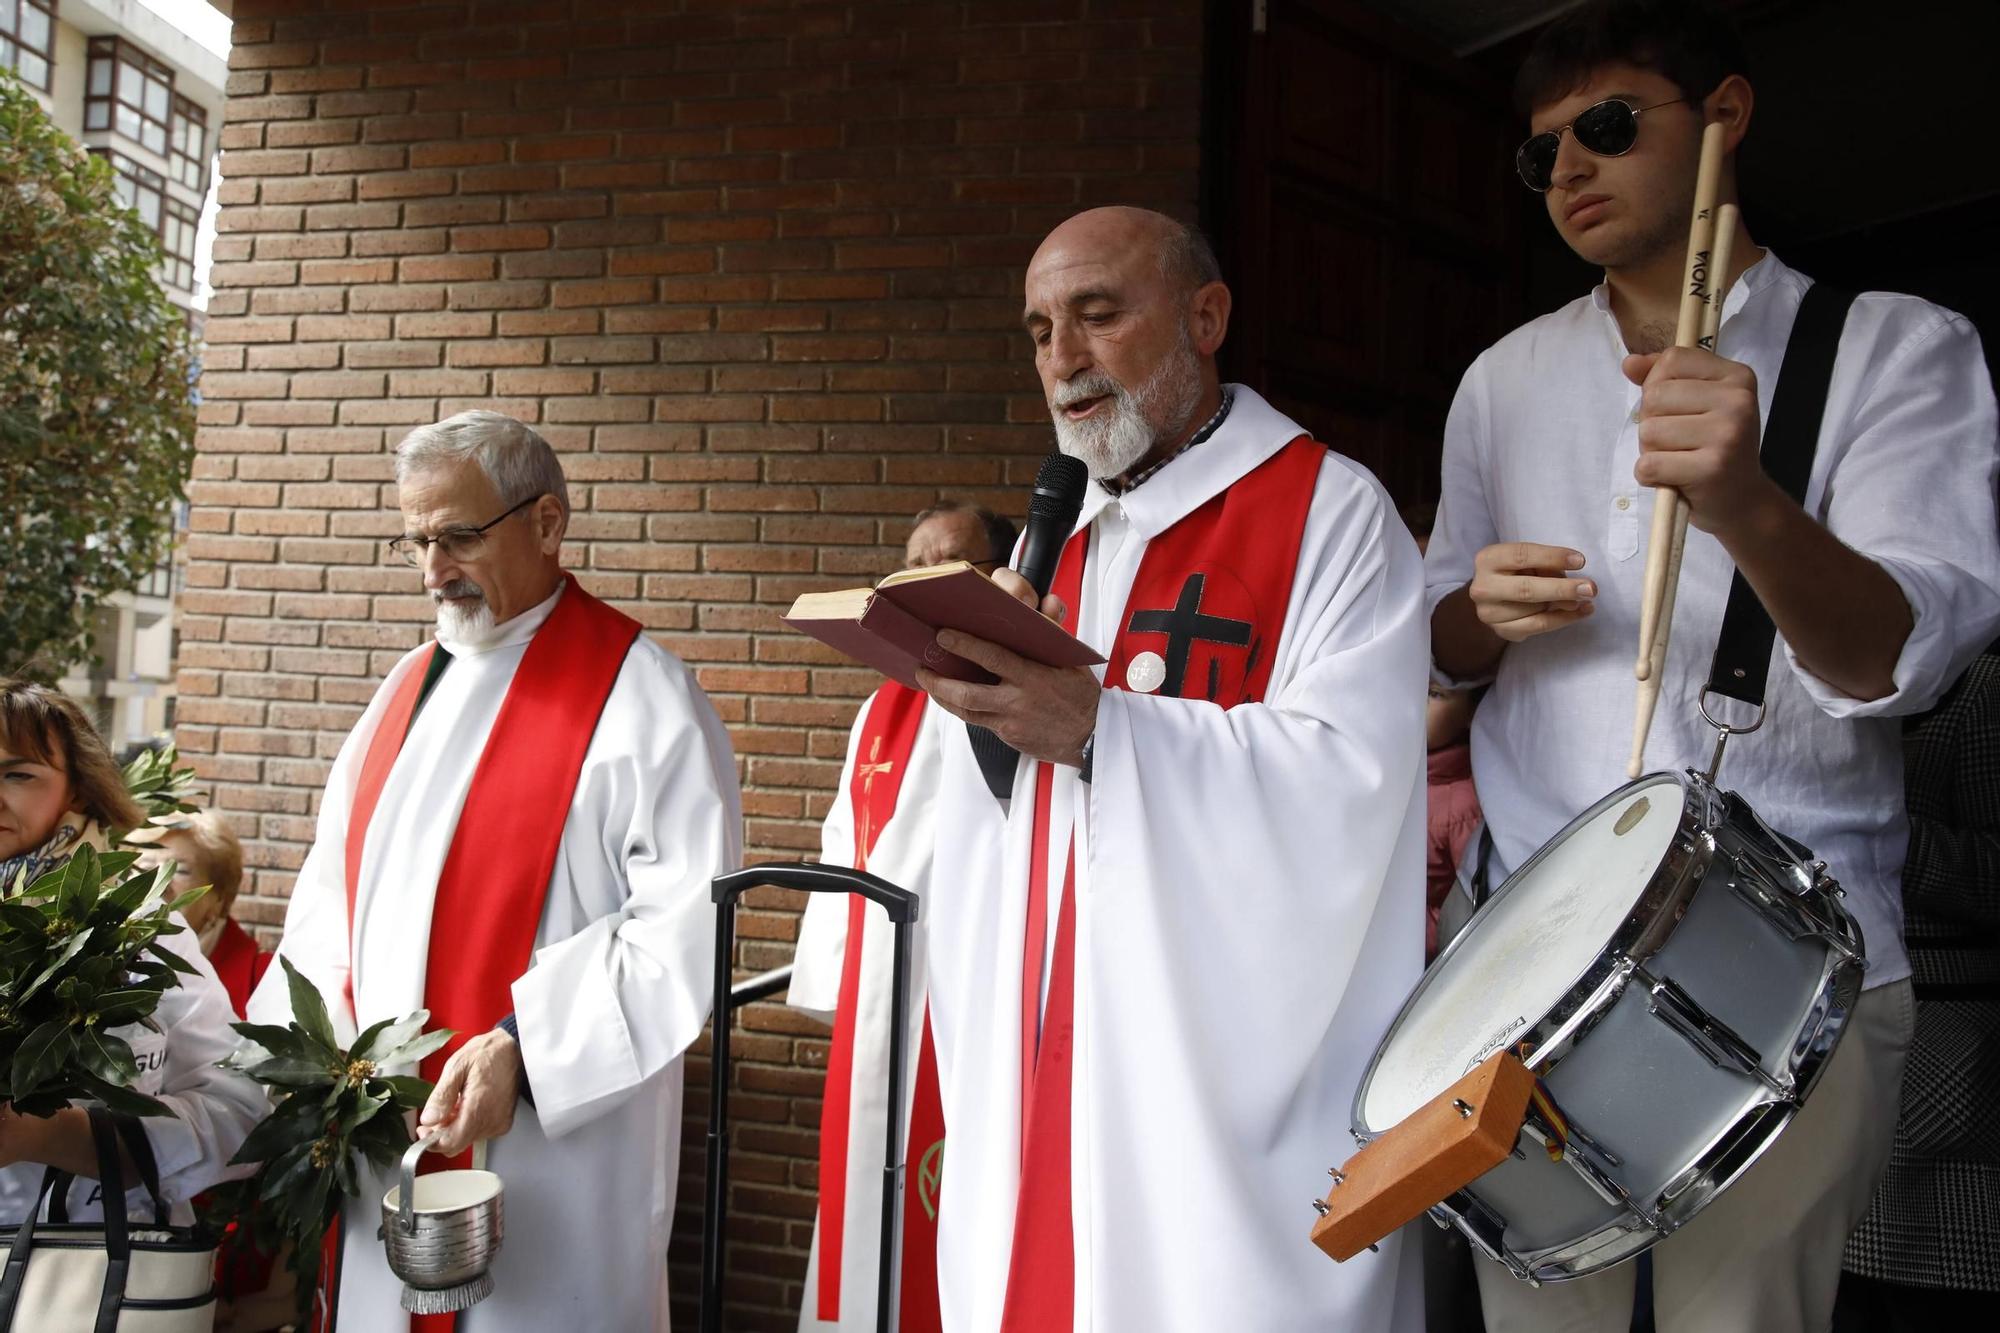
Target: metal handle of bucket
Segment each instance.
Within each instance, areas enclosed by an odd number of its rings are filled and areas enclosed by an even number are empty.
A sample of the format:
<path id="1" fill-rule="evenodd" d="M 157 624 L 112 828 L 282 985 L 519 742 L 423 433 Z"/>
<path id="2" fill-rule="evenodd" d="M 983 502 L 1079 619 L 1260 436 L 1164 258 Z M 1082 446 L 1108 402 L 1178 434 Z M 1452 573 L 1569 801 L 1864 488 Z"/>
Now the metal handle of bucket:
<path id="1" fill-rule="evenodd" d="M 891 1107 L 903 1106 L 910 942 L 907 928 L 919 919 L 920 895 L 866 872 L 835 866 L 801 863 L 756 866 L 723 875 L 712 881 L 712 899 L 717 906 L 714 1007 L 715 1025 L 711 1059 L 709 1128 L 706 1147 L 706 1199 L 700 1321 L 701 1333 L 720 1333 L 724 1242 L 720 1223 L 726 1214 L 728 1141 L 726 1119 L 729 1072 L 729 1007 L 736 901 L 750 889 L 766 885 L 808 892 L 857 894 L 881 906 L 894 926 L 890 1047 Z M 892 1331 L 899 1311 L 895 1280 L 900 1271 L 900 1221 L 903 1183 L 902 1116 L 888 1115 L 883 1180 L 885 1231 L 894 1242 L 883 1250 L 878 1278 L 878 1333 Z"/>
<path id="2" fill-rule="evenodd" d="M 442 1127 L 432 1130 L 418 1138 L 401 1158 L 399 1177 L 399 1203 L 398 1226 L 403 1235 L 413 1235 L 416 1228 L 414 1204 L 415 1174 L 417 1163 L 442 1132 Z"/>

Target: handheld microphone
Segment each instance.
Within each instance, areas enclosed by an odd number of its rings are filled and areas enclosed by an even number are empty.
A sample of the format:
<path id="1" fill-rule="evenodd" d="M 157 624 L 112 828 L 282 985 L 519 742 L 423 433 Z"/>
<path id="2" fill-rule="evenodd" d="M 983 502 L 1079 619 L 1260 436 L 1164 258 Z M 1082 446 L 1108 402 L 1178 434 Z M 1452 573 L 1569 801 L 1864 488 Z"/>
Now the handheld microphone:
<path id="1" fill-rule="evenodd" d="M 1062 551 L 1069 538 L 1081 508 L 1088 477 L 1087 468 L 1081 460 L 1059 452 L 1052 452 L 1039 467 L 1032 492 L 1022 545 L 1014 569 L 1034 587 L 1037 598 L 1046 596 L 1052 583 Z"/>
<path id="2" fill-rule="evenodd" d="M 1049 593 L 1062 553 L 1080 512 L 1089 473 L 1083 461 L 1056 451 L 1044 460 L 1035 479 L 1022 543 L 1013 569 L 1031 584 L 1038 600 Z M 982 774 L 993 796 L 1004 801 L 1011 796 L 1019 755 L 1011 746 L 985 727 L 968 726 L 968 735 Z"/>

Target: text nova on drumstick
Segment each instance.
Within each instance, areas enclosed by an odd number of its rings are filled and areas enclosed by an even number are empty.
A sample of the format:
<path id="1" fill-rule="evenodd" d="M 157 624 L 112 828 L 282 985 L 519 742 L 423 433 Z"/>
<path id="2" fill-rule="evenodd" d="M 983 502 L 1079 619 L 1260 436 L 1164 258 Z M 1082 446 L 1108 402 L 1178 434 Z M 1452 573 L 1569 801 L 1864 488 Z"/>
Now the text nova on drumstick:
<path id="1" fill-rule="evenodd" d="M 1656 707 L 1680 565 L 1679 552 L 1685 544 L 1685 501 L 1673 487 L 1657 487 L 1641 611 L 1640 643 L 1634 674 L 1640 684 L 1636 697 L 1633 749 L 1627 773 L 1635 778 L 1644 772 L 1644 747 Z M 1713 121 L 1704 130 L 1689 237 L 1685 278 L 1675 340 L 1676 347 L 1712 346 L 1720 314 L 1720 300 L 1710 287 L 1727 279 L 1716 267 L 1717 210 L 1726 127 Z M 1715 321 L 1704 329 L 1712 314 Z"/>

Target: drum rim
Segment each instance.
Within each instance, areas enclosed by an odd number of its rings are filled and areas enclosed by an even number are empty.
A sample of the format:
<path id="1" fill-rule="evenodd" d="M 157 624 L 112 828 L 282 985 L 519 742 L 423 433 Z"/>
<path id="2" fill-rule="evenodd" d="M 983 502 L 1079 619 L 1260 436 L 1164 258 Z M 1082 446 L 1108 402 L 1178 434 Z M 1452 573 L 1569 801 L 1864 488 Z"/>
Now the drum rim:
<path id="1" fill-rule="evenodd" d="M 1603 1016 L 1622 988 L 1620 957 L 1643 962 L 1665 945 L 1680 921 L 1686 903 L 1704 879 L 1717 848 L 1702 819 L 1713 818 L 1719 806 L 1716 790 L 1693 771 L 1658 770 L 1618 786 L 1574 818 L 1509 875 L 1425 971 L 1384 1032 L 1356 1088 L 1350 1115 L 1351 1134 L 1360 1143 L 1368 1142 L 1391 1126 L 1370 1127 L 1362 1114 L 1384 1053 L 1407 1022 L 1411 1012 L 1452 958 L 1469 944 L 1478 922 L 1546 860 L 1571 835 L 1626 798 L 1634 789 L 1669 781 L 1683 794 L 1682 808 L 1667 850 L 1627 914 L 1584 969 L 1543 1013 L 1505 1041 L 1510 1048 L 1530 1041 L 1533 1049 L 1524 1064 L 1539 1077 L 1557 1068 L 1562 1056 Z"/>

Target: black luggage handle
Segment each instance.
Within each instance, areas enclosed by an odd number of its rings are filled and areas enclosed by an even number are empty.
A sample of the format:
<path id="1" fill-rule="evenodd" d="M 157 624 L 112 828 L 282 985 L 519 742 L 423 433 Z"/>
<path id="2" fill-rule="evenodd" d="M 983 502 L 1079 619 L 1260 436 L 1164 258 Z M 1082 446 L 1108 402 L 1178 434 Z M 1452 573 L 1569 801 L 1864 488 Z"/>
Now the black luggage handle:
<path id="1" fill-rule="evenodd" d="M 752 888 L 766 885 L 807 892 L 834 892 L 860 895 L 885 908 L 892 923 L 901 924 L 918 920 L 920 896 L 865 871 L 813 863 L 762 865 L 718 876 L 712 883 L 712 901 L 719 905 L 730 905 Z"/>
<path id="2" fill-rule="evenodd" d="M 721 875 L 712 881 L 712 898 L 717 910 L 710 1101 L 706 1145 L 706 1171 L 700 1326 L 702 1333 L 720 1333 L 727 1193 L 730 994 L 737 899 L 754 887 L 771 886 L 807 892 L 857 894 L 883 908 L 894 928 L 889 1067 L 890 1094 L 883 1174 L 882 1244 L 878 1277 L 877 1331 L 893 1333 L 899 1312 L 900 1228 L 905 1167 L 903 1137 L 904 1074 L 911 945 L 907 929 L 919 919 L 920 896 L 867 872 L 836 866 L 799 863 L 757 866 Z"/>

